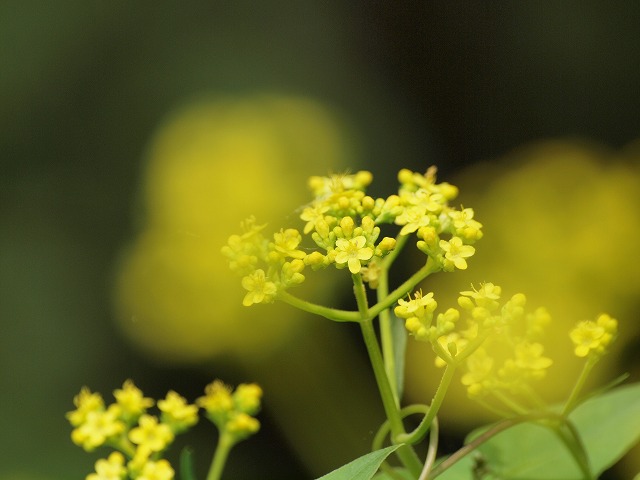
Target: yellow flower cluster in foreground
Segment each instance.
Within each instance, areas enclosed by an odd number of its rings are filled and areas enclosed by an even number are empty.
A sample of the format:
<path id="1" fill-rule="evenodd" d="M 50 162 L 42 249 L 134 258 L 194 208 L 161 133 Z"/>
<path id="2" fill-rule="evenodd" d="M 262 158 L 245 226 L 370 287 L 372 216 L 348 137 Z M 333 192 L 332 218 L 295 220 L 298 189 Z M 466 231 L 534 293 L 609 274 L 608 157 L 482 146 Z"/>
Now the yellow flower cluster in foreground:
<path id="1" fill-rule="evenodd" d="M 256 432 L 259 428 L 259 421 L 252 416 L 260 410 L 261 388 L 254 384 L 239 385 L 235 391 L 218 380 L 206 387 L 204 396 L 197 399 L 195 404 L 190 404 L 176 392 L 170 390 L 165 398 L 157 401 L 144 396 L 131 380 L 126 380 L 121 388 L 114 391 L 115 402 L 107 406 L 99 393 L 92 392 L 85 386 L 74 399 L 75 409 L 67 414 L 67 418 L 74 428 L 71 435 L 72 441 L 87 451 L 106 446 L 115 449 L 107 458 L 98 460 L 95 465 L 95 472 L 88 475 L 86 480 L 172 480 L 175 473 L 171 465 L 162 455 L 172 443 L 176 435 L 184 432 L 197 423 L 199 406 L 204 409 L 208 418 L 223 432 L 227 432 L 234 443 Z M 150 415 L 147 410 L 156 404 L 161 416 Z"/>

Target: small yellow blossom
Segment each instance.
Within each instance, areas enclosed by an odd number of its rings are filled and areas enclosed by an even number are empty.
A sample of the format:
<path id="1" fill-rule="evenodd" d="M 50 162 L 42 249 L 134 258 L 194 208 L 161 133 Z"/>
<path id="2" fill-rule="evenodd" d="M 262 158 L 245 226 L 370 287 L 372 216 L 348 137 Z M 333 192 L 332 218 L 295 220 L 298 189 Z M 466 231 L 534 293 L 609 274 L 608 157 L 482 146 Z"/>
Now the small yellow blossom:
<path id="1" fill-rule="evenodd" d="M 272 254 L 273 260 L 283 259 L 287 257 L 298 259 L 302 259 L 307 255 L 304 251 L 297 249 L 302 240 L 302 237 L 298 230 L 290 228 L 274 234 L 274 241 L 272 245 L 273 250 Z"/>
<path id="2" fill-rule="evenodd" d="M 123 416 L 127 421 L 136 419 L 142 414 L 146 412 L 146 410 L 154 405 L 154 399 L 144 397 L 142 391 L 135 386 L 132 380 L 126 380 L 123 385 L 122 389 L 116 389 L 114 392 L 115 399 L 121 410 Z"/>
<path id="3" fill-rule="evenodd" d="M 422 318 L 431 313 L 436 309 L 437 303 L 433 297 L 433 292 L 430 292 L 423 296 L 422 290 L 414 292 L 414 298 L 409 300 L 399 299 L 398 302 L 398 306 L 395 307 L 394 312 L 396 316 L 406 319 L 412 317 Z"/>
<path id="4" fill-rule="evenodd" d="M 420 228 L 428 226 L 430 224 L 431 218 L 427 213 L 427 208 L 419 205 L 417 206 L 409 207 L 404 209 L 403 213 L 396 217 L 395 224 L 403 226 L 399 234 L 402 235 L 407 235 L 414 232 Z"/>
<path id="5" fill-rule="evenodd" d="M 336 239 L 336 255 L 335 260 L 338 265 L 347 264 L 349 269 L 352 274 L 356 274 L 360 272 L 361 268 L 361 261 L 369 260 L 373 255 L 373 249 L 370 247 L 365 247 L 366 241 L 365 237 L 361 235 L 348 240 L 343 238 Z"/>
<path id="6" fill-rule="evenodd" d="M 474 219 L 474 211 L 470 208 L 465 208 L 461 211 L 455 210 L 450 210 L 448 213 L 455 231 L 455 235 L 461 237 L 467 241 L 472 243 L 477 240 L 481 239 L 483 235 L 481 230 L 482 224 Z"/>
<path id="7" fill-rule="evenodd" d="M 260 422 L 253 417 L 245 413 L 239 412 L 230 418 L 226 426 L 226 431 L 232 434 L 236 440 L 241 440 L 257 432 L 260 427 Z"/>
<path id="8" fill-rule="evenodd" d="M 162 413 L 161 419 L 163 423 L 167 424 L 175 432 L 179 432 L 183 431 L 191 426 L 196 424 L 198 420 L 198 406 L 188 404 L 184 398 L 174 391 L 169 391 L 164 399 L 158 401 L 158 407 Z"/>
<path id="9" fill-rule="evenodd" d="M 243 300 L 243 305 L 248 306 L 260 303 L 268 303 L 273 301 L 277 292 L 277 285 L 267 279 L 264 270 L 259 269 L 242 279 L 242 286 L 248 291 Z"/>
<path id="10" fill-rule="evenodd" d="M 196 404 L 206 410 L 208 418 L 215 423 L 219 427 L 223 426 L 229 414 L 234 409 L 234 401 L 231 393 L 232 389 L 219 380 L 214 381 L 205 387 L 205 395 L 196 399 Z"/>
<path id="11" fill-rule="evenodd" d="M 81 389 L 79 394 L 75 396 L 73 401 L 75 406 L 77 407 L 76 410 L 67 413 L 66 416 L 72 426 L 76 427 L 84 423 L 89 412 L 101 411 L 104 410 L 104 401 L 99 393 L 92 393 L 86 386 Z"/>
<path id="12" fill-rule="evenodd" d="M 439 244 L 445 254 L 445 259 L 444 268 L 448 271 L 452 271 L 454 267 L 460 270 L 463 270 L 467 268 L 467 263 L 465 259 L 474 255 L 475 251 L 474 247 L 468 245 L 464 245 L 461 238 L 453 236 L 449 241 L 444 240 L 440 240 Z"/>
<path id="13" fill-rule="evenodd" d="M 467 386 L 467 391 L 470 397 L 475 397 L 480 395 L 484 392 L 487 385 L 487 381 L 492 371 L 494 364 L 493 358 L 488 355 L 484 348 L 478 348 L 475 352 L 468 357 L 466 361 L 466 366 L 467 370 L 461 379 L 462 384 Z"/>
<path id="14" fill-rule="evenodd" d="M 92 411 L 88 412 L 84 422 L 72 431 L 71 437 L 73 442 L 83 448 L 87 451 L 91 451 L 120 435 L 125 430 L 125 426 L 120 417 L 120 408 L 116 405 L 112 403 L 107 410 L 101 411 Z"/>
<path id="15" fill-rule="evenodd" d="M 140 417 L 138 426 L 132 429 L 129 433 L 129 440 L 133 443 L 154 452 L 158 452 L 163 450 L 174 440 L 174 435 L 169 426 L 163 423 L 159 423 L 155 416 L 145 414 Z"/>
<path id="16" fill-rule="evenodd" d="M 260 408 L 261 397 L 263 393 L 261 387 L 254 383 L 250 384 L 240 384 L 238 386 L 233 394 L 233 398 L 235 407 L 238 411 L 252 415 L 256 413 Z"/>
<path id="17" fill-rule="evenodd" d="M 600 355 L 604 353 L 609 344 L 614 340 L 617 332 L 617 321 L 606 314 L 601 314 L 596 321 L 581 321 L 570 333 L 570 337 L 575 346 L 574 353 L 579 357 L 585 357 L 591 353 Z"/>
<path id="18" fill-rule="evenodd" d="M 127 473 L 124 456 L 119 452 L 112 452 L 107 459 L 99 459 L 95 464 L 95 473 L 89 474 L 86 478 L 86 480 L 123 480 Z"/>
<path id="19" fill-rule="evenodd" d="M 514 349 L 515 359 L 515 366 L 521 370 L 527 372 L 535 378 L 541 378 L 545 373 L 546 369 L 550 367 L 553 363 L 551 359 L 543 356 L 544 348 L 542 344 L 536 342 L 532 343 L 524 341 L 516 345 Z"/>
<path id="20" fill-rule="evenodd" d="M 324 214 L 329 210 L 329 206 L 324 204 L 316 204 L 304 208 L 300 216 L 301 219 L 307 222 L 305 225 L 303 232 L 305 235 L 309 233 L 316 228 L 316 224 L 320 221 L 324 221 Z"/>
<path id="21" fill-rule="evenodd" d="M 148 461 L 143 467 L 140 475 L 136 477 L 136 480 L 173 480 L 175 473 L 169 462 L 165 458 L 157 461 Z"/>

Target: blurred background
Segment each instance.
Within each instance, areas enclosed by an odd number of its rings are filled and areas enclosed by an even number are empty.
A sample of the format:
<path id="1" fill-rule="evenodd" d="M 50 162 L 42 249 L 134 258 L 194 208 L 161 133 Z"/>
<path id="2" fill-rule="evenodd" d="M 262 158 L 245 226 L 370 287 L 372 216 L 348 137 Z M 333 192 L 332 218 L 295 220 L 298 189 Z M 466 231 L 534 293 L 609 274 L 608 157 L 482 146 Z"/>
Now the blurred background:
<path id="1" fill-rule="evenodd" d="M 549 379 L 548 398 L 558 397 L 578 366 L 567 363 L 566 328 L 606 310 L 620 320 L 620 344 L 599 371 L 602 382 L 626 370 L 638 381 L 639 291 L 640 123 L 640 5 L 636 2 L 418 2 L 264 1 L 213 2 L 35 1 L 3 0 L 0 7 L 0 245 L 0 479 L 45 480 L 84 478 L 104 451 L 89 456 L 71 443 L 64 413 L 73 408 L 72 398 L 84 384 L 111 400 L 111 392 L 129 377 L 149 396 L 160 398 L 173 388 L 193 401 L 215 377 L 231 383 L 258 381 L 265 389 L 262 433 L 233 450 L 225 478 L 312 479 L 368 451 L 383 414 L 357 329 L 310 317 L 281 305 L 242 308 L 240 282 L 229 274 L 218 250 L 250 213 L 274 226 L 295 225 L 298 207 L 308 201 L 306 177 L 366 168 L 375 174 L 371 194 L 384 197 L 396 189 L 395 172 L 404 167 L 420 171 L 437 164 L 440 178 L 462 187 L 460 202 L 473 208 L 487 230 L 467 273 L 436 278 L 427 285 L 444 307 L 472 282 L 492 281 L 505 286 L 505 294 L 527 291 L 532 306 L 546 305 L 558 323 L 553 351 L 563 368 Z M 419 346 L 410 346 L 406 402 L 428 402 L 433 392 L 432 357 Z M 464 431 L 492 418 L 468 407 L 463 394 L 455 394 L 443 414 L 446 448 L 454 448 Z M 198 468 L 206 469 L 215 442 L 214 428 L 203 422 L 171 451 L 172 460 L 185 442 L 195 447 Z M 333 273 L 306 288 L 319 302 L 348 303 L 350 289 Z M 606 478 L 630 478 L 640 467 L 629 459 Z M 415 270 L 410 255 L 397 273 Z"/>

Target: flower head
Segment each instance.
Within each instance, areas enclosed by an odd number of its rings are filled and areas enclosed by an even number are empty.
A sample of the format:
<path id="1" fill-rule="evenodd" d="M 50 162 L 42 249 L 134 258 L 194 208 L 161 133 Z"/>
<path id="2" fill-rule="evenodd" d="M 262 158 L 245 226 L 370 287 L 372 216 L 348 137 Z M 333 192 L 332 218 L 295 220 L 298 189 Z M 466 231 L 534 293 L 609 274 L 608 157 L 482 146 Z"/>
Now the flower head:
<path id="1" fill-rule="evenodd" d="M 268 303 L 273 301 L 277 292 L 277 287 L 275 283 L 267 279 L 265 272 L 261 269 L 259 269 L 246 276 L 242 280 L 242 286 L 248 291 L 243 300 L 243 305 L 248 306 L 259 303 Z"/>
<path id="2" fill-rule="evenodd" d="M 464 245 L 461 238 L 453 236 L 449 241 L 444 240 L 440 240 L 439 244 L 444 252 L 445 261 L 444 262 L 444 267 L 445 271 L 453 271 L 454 267 L 458 269 L 463 270 L 467 268 L 466 258 L 473 256 L 475 252 L 475 248 L 469 245 Z"/>
<path id="3" fill-rule="evenodd" d="M 148 409 L 154 405 L 153 399 L 144 397 L 142 391 L 136 387 L 131 380 L 126 380 L 123 385 L 122 389 L 116 389 L 114 392 L 114 396 L 118 405 L 121 409 L 123 417 L 128 421 L 136 419 Z"/>
<path id="4" fill-rule="evenodd" d="M 596 355 L 603 355 L 610 343 L 614 340 L 617 333 L 617 321 L 606 314 L 601 314 L 596 321 L 581 321 L 570 333 L 570 337 L 574 345 L 574 353 L 579 357 L 585 357 L 591 354 Z"/>
<path id="5" fill-rule="evenodd" d="M 189 405 L 184 398 L 174 391 L 169 391 L 164 399 L 158 401 L 158 407 L 162 413 L 161 417 L 162 423 L 167 424 L 175 433 L 180 432 L 197 423 L 198 419 L 198 409 L 197 405 Z"/>
<path id="6" fill-rule="evenodd" d="M 120 409 L 117 405 L 113 404 L 105 410 L 95 410 L 88 412 L 83 423 L 73 430 L 71 436 L 73 442 L 83 448 L 87 451 L 91 451 L 103 445 L 108 441 L 114 439 L 122 433 L 125 429 L 125 424 L 120 418 Z"/>
<path id="7" fill-rule="evenodd" d="M 125 465 L 125 459 L 122 453 L 116 451 L 111 453 L 107 459 L 99 459 L 95 464 L 95 473 L 89 474 L 86 478 L 86 480 L 122 480 L 126 478 L 127 472 Z"/>
<path id="8" fill-rule="evenodd" d="M 174 439 L 174 435 L 169 426 L 163 423 L 159 423 L 157 417 L 145 414 L 140 417 L 138 426 L 132 429 L 129 433 L 129 440 L 133 443 L 152 452 L 159 452 L 165 449 Z"/>
<path id="9" fill-rule="evenodd" d="M 136 480 L 172 480 L 175 473 L 169 462 L 165 459 L 163 459 L 156 461 L 147 461 L 142 468 L 140 475 L 136 477 Z"/>
<path id="10" fill-rule="evenodd" d="M 365 246 L 366 242 L 366 238 L 361 235 L 354 238 L 348 239 L 340 238 L 336 240 L 336 251 L 335 262 L 340 265 L 347 264 L 349 269 L 352 274 L 356 274 L 360 272 L 362 266 L 361 262 L 371 259 L 374 253 L 373 248 Z"/>

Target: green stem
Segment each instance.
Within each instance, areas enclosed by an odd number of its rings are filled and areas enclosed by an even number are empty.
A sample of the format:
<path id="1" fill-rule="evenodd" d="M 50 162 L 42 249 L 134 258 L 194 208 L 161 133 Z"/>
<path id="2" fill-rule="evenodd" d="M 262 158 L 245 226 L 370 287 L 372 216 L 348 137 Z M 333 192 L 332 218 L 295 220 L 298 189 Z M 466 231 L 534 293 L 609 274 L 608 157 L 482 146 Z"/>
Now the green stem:
<path id="1" fill-rule="evenodd" d="M 406 443 L 411 445 L 420 442 L 430 429 L 443 402 L 444 398 L 454 376 L 456 369 L 456 364 L 447 364 L 445 372 L 442 377 L 438 388 L 430 405 L 429 410 L 423 419 L 413 432 L 401 434 L 394 437 L 394 443 Z"/>
<path id="2" fill-rule="evenodd" d="M 301 299 L 295 296 L 290 294 L 286 291 L 280 291 L 277 298 L 301 310 L 321 316 L 337 322 L 360 322 L 361 315 L 356 312 L 336 309 L 315 304 Z"/>
<path id="3" fill-rule="evenodd" d="M 384 362 L 376 334 L 373 325 L 366 296 L 366 291 L 360 274 L 353 274 L 354 290 L 359 312 L 361 316 L 360 325 L 365 345 L 367 349 L 384 408 L 392 433 L 392 438 L 400 434 L 405 433 L 401 415 L 396 403 L 385 369 Z M 412 473 L 416 477 L 420 474 L 422 464 L 411 447 L 406 445 L 398 448 L 397 453 L 402 462 Z"/>
<path id="4" fill-rule="evenodd" d="M 230 451 L 234 444 L 233 439 L 229 434 L 222 430 L 217 445 L 206 480 L 220 480 L 227 459 Z"/>
<path id="5" fill-rule="evenodd" d="M 590 372 L 600 357 L 590 356 L 584 366 L 563 408 L 562 415 L 565 416 L 569 414 L 575 407 L 579 400 L 579 395 L 583 387 Z"/>
<path id="6" fill-rule="evenodd" d="M 426 264 L 398 287 L 394 290 L 382 300 L 369 309 L 369 314 L 370 318 L 374 318 L 380 314 L 383 311 L 391 307 L 398 300 L 414 289 L 414 287 L 431 274 L 440 270 L 440 266 L 430 257 L 429 257 Z"/>
<path id="7" fill-rule="evenodd" d="M 431 424 L 430 434 L 429 441 L 429 445 L 425 462 L 423 469 L 420 476 L 418 480 L 427 480 L 429 476 L 431 470 L 436 461 L 439 437 L 439 428 L 437 418 L 434 418 Z"/>
<path id="8" fill-rule="evenodd" d="M 397 407 L 400 407 L 400 394 L 398 390 L 398 383 L 396 374 L 395 359 L 395 345 L 392 324 L 392 318 L 389 307 L 381 311 L 379 315 L 380 337 L 381 344 L 386 373 L 392 388 Z M 396 242 L 396 246 L 392 252 L 384 258 L 381 265 L 378 280 L 378 285 L 376 291 L 378 302 L 387 297 L 389 289 L 388 284 L 388 275 L 390 267 L 407 241 L 408 236 L 398 236 Z"/>
<path id="9" fill-rule="evenodd" d="M 438 464 L 430 473 L 427 479 L 432 479 L 438 476 L 488 440 L 499 433 L 517 424 L 530 420 L 526 418 L 516 418 L 502 421 L 483 433 Z"/>

